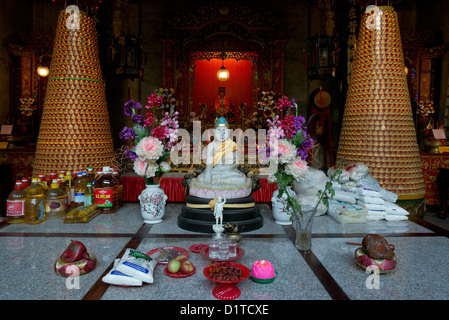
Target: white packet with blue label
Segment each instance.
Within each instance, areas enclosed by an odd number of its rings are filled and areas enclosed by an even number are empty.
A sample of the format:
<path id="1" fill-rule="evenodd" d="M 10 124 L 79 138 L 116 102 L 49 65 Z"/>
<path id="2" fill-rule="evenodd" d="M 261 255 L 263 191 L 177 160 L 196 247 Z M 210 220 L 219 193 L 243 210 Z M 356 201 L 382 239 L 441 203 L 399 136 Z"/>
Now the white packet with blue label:
<path id="1" fill-rule="evenodd" d="M 127 286 L 142 286 L 142 280 L 137 279 L 132 276 L 128 275 L 116 270 L 117 265 L 120 261 L 120 259 L 115 259 L 113 268 L 111 270 L 107 275 L 102 278 L 102 281 L 106 283 L 114 285 Z"/>
<path id="2" fill-rule="evenodd" d="M 123 256 L 117 266 L 116 270 L 125 274 L 133 277 L 147 283 L 153 283 L 153 272 L 157 262 L 155 259 L 153 259 L 145 254 L 133 249 L 127 248 Z"/>

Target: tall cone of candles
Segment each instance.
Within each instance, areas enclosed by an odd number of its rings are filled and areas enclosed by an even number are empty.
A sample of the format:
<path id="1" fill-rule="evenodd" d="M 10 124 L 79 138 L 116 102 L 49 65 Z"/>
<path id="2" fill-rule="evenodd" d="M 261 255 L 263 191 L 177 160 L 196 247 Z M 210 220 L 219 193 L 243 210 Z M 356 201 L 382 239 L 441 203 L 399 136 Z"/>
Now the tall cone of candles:
<path id="1" fill-rule="evenodd" d="M 361 21 L 355 56 L 352 66 L 343 118 L 342 127 L 337 153 L 337 160 L 345 159 L 348 163 L 355 162 L 362 162 L 368 167 L 372 176 L 377 179 L 381 187 L 397 194 L 399 200 L 423 199 L 425 191 L 420 157 L 406 77 L 402 46 L 397 16 L 396 12 L 389 6 L 369 8 Z"/>
<path id="2" fill-rule="evenodd" d="M 97 168 L 105 166 L 110 166 L 114 157 L 114 152 L 106 100 L 105 90 L 100 67 L 98 43 L 94 20 L 81 11 L 69 13 L 65 10 L 59 14 L 49 76 L 43 109 L 33 168 L 33 175 L 41 174 L 48 174 L 52 171 L 69 170 L 83 170 L 90 166 Z"/>

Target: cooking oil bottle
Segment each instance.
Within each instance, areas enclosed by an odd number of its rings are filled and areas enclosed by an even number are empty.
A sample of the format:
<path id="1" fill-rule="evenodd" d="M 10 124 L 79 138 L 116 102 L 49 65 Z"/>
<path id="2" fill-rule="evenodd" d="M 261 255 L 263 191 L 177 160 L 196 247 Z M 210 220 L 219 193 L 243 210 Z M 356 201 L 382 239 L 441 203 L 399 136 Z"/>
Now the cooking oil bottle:
<path id="1" fill-rule="evenodd" d="M 87 179 L 86 172 L 82 172 L 82 173 L 78 175 L 78 177 L 75 182 L 74 191 L 74 201 L 73 206 L 76 207 L 83 206 L 84 204 L 84 198 L 86 187 L 87 182 L 86 181 Z"/>
<path id="2" fill-rule="evenodd" d="M 113 175 L 115 182 L 116 194 L 118 195 L 116 196 L 117 202 L 117 208 L 119 208 L 123 206 L 123 184 L 122 179 L 120 175 L 116 169 L 113 170 Z"/>
<path id="3" fill-rule="evenodd" d="M 95 182 L 95 188 L 94 195 L 95 203 L 100 211 L 103 213 L 114 213 L 117 209 L 115 204 L 114 197 L 115 192 L 114 183 L 111 167 L 105 166 L 102 173 L 99 178 Z"/>
<path id="4" fill-rule="evenodd" d="M 45 221 L 44 200 L 44 189 L 40 182 L 39 178 L 32 178 L 32 183 L 26 188 L 27 198 L 25 203 L 25 207 L 24 222 L 27 224 L 37 224 Z"/>
<path id="5" fill-rule="evenodd" d="M 23 188 L 21 180 L 17 180 L 14 187 L 13 191 L 9 195 L 7 199 L 7 209 L 6 214 L 7 218 L 7 222 L 12 224 L 23 223 L 24 221 L 25 206 L 25 202 L 27 197 L 27 193 Z"/>
<path id="6" fill-rule="evenodd" d="M 66 193 L 59 185 L 58 180 L 53 180 L 50 188 L 46 195 L 44 204 L 46 219 L 49 220 L 63 219 L 67 209 L 66 206 Z"/>
<path id="7" fill-rule="evenodd" d="M 91 182 L 87 182 L 86 185 L 86 189 L 84 195 L 84 206 L 89 206 L 95 203 L 94 198 L 94 189 Z"/>
<path id="8" fill-rule="evenodd" d="M 63 181 L 63 184 L 67 193 L 68 201 L 68 205 L 71 206 L 74 202 L 74 180 L 75 180 L 72 175 L 71 171 L 67 171 Z"/>

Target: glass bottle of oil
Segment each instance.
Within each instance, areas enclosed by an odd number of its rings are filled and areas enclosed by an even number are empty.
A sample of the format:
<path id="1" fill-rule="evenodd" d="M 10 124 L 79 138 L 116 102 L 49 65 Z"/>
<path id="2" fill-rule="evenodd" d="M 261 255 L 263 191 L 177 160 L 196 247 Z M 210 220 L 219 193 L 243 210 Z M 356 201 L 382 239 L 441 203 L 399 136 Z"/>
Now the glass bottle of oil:
<path id="1" fill-rule="evenodd" d="M 21 180 L 17 180 L 14 187 L 13 191 L 9 195 L 7 199 L 7 211 L 6 209 L 7 222 L 12 224 L 23 223 L 24 221 L 25 206 L 25 202 L 27 197 L 27 193 L 23 188 Z"/>
<path id="2" fill-rule="evenodd" d="M 25 207 L 24 222 L 27 224 L 37 224 L 45 221 L 44 200 L 44 189 L 40 183 L 39 178 L 32 178 L 32 183 L 26 188 L 27 198 L 25 203 Z"/>

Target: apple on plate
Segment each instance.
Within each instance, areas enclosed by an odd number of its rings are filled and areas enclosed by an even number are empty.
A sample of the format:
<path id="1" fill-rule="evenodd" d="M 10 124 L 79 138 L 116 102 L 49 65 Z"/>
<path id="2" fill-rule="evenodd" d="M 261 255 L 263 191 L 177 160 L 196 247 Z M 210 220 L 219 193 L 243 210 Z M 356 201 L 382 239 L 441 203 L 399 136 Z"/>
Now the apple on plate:
<path id="1" fill-rule="evenodd" d="M 179 271 L 182 273 L 186 274 L 190 273 L 194 271 L 194 267 L 193 263 L 189 260 L 184 260 L 183 262 L 182 260 Z"/>

